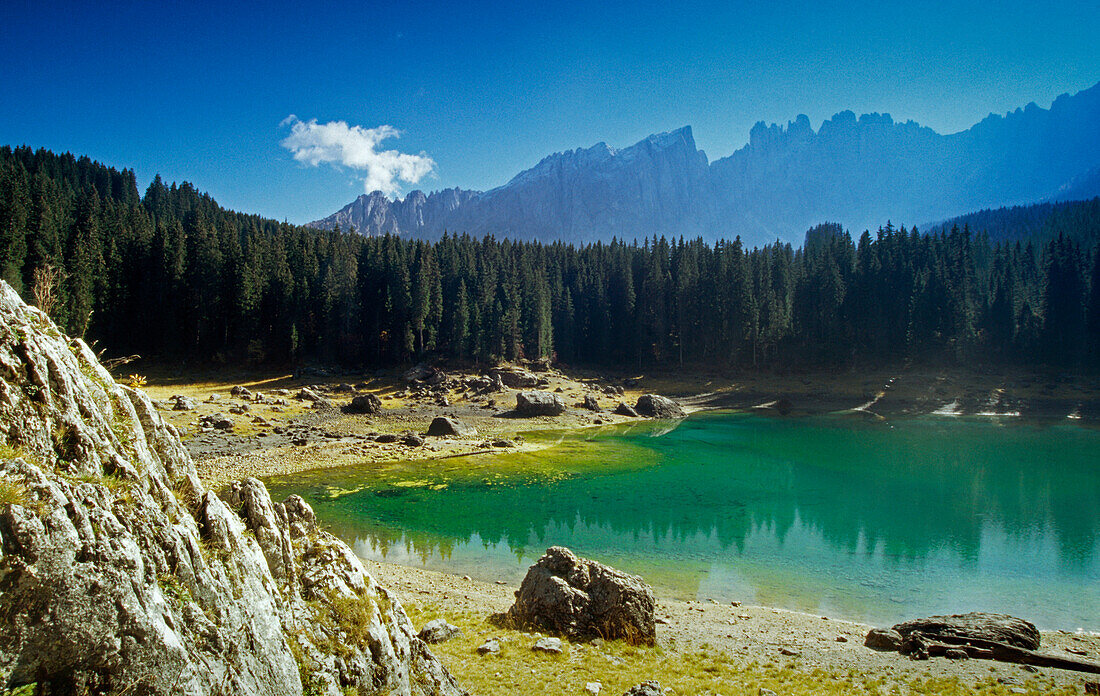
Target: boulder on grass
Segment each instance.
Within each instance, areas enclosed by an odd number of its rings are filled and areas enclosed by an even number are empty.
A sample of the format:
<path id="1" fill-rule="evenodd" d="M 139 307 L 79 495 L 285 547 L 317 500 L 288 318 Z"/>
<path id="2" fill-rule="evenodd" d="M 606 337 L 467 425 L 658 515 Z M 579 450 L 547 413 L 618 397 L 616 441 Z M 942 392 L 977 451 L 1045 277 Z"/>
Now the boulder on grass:
<path id="1" fill-rule="evenodd" d="M 382 404 L 380 398 L 373 394 L 363 394 L 353 397 L 349 405 L 344 409 L 350 413 L 376 415 L 382 413 Z"/>
<path id="2" fill-rule="evenodd" d="M 639 578 L 594 561 L 579 558 L 565 547 L 551 547 L 528 571 L 516 596 L 515 604 L 507 611 L 507 619 L 516 627 L 532 627 L 577 639 L 593 638 L 622 639 L 632 643 L 653 645 L 655 640 L 655 602 L 652 589 Z"/>
<path id="3" fill-rule="evenodd" d="M 517 402 L 516 411 L 519 415 L 526 417 L 541 416 L 556 416 L 562 414 L 566 407 L 562 398 L 558 395 L 542 391 L 522 391 L 517 393 L 516 398 Z"/>
<path id="4" fill-rule="evenodd" d="M 649 417 L 667 419 L 685 418 L 686 414 L 678 403 L 666 397 L 654 394 L 644 394 L 638 400 L 635 409 L 638 414 Z"/>
<path id="5" fill-rule="evenodd" d="M 654 680 L 649 680 L 634 686 L 624 693 L 624 696 L 664 696 L 664 691 L 659 682 Z"/>
<path id="6" fill-rule="evenodd" d="M 434 418 L 429 427 L 427 433 L 430 436 L 445 437 L 449 436 L 460 437 L 465 437 L 477 435 L 476 429 L 455 418 L 444 416 L 439 416 Z"/>
<path id="7" fill-rule="evenodd" d="M 451 624 L 445 620 L 440 618 L 427 622 L 418 634 L 418 637 L 426 643 L 432 644 L 436 644 L 444 642 L 462 633 L 461 628 Z"/>

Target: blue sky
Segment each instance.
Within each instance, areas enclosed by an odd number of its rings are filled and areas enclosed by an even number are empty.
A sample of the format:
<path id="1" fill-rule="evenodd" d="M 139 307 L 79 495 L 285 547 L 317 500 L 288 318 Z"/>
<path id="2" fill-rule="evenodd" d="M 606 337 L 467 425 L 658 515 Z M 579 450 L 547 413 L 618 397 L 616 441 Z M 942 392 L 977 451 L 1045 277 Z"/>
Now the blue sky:
<path id="1" fill-rule="evenodd" d="M 890 112 L 897 120 L 912 119 L 945 133 L 964 129 L 991 112 L 1002 113 L 1033 101 L 1046 108 L 1058 94 L 1085 89 L 1100 80 L 1100 2 L 923 2 L 609 3 L 254 3 L 252 9 L 226 3 L 58 3 L 5 0 L 0 6 L 0 143 L 67 150 L 135 171 L 143 188 L 157 171 L 168 180 L 190 180 L 227 207 L 302 223 L 331 213 L 363 191 L 369 169 L 331 166 L 332 149 L 301 150 L 321 137 L 350 138 L 361 147 L 401 151 L 414 185 L 393 178 L 393 190 L 495 187 L 552 152 L 604 142 L 620 148 L 656 132 L 692 125 L 697 143 L 714 160 L 742 146 L 756 120 L 784 123 L 805 112 L 815 128 L 839 110 Z M 401 137 L 375 141 L 383 125 L 400 130 Z M 321 132 L 318 127 L 341 120 L 349 128 Z M 282 146 L 298 127 L 298 150 Z"/>

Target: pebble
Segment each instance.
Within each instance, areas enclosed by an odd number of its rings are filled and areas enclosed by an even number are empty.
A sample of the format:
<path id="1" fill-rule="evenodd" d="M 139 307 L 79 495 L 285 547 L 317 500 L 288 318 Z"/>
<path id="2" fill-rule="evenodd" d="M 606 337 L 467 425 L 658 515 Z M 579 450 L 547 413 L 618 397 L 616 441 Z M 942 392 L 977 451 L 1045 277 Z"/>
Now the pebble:
<path id="1" fill-rule="evenodd" d="M 601 682 L 587 682 L 584 688 L 584 691 L 592 696 L 598 696 L 601 690 L 602 686 Z"/>

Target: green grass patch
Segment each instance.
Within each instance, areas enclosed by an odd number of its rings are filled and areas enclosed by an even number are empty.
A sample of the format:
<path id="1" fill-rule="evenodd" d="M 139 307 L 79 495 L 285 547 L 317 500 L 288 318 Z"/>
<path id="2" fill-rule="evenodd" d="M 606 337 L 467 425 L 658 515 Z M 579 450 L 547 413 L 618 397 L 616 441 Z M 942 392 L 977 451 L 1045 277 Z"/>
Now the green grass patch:
<path id="1" fill-rule="evenodd" d="M 1015 685 L 1000 684 L 991 678 L 972 684 L 953 678 L 903 680 L 852 671 L 831 671 L 800 664 L 798 660 L 749 662 L 720 651 L 678 651 L 664 648 L 629 645 L 618 640 L 600 644 L 563 642 L 563 655 L 547 655 L 531 651 L 536 635 L 495 626 L 483 615 L 470 612 L 442 612 L 434 609 L 406 606 L 406 610 L 417 628 L 433 618 L 443 618 L 463 629 L 463 634 L 442 644 L 430 646 L 464 688 L 481 696 L 575 695 L 583 692 L 586 683 L 600 681 L 603 695 L 618 696 L 637 683 L 654 678 L 674 694 L 757 696 L 763 688 L 785 695 L 804 694 L 835 696 L 850 694 L 921 694 L 951 696 L 970 694 L 1008 696 Z M 1034 678 L 1026 687 L 1029 694 L 1052 694 L 1062 696 L 1077 693 L 1072 687 L 1058 687 L 1046 679 Z M 475 649 L 489 637 L 502 638 L 500 654 L 480 656 Z"/>

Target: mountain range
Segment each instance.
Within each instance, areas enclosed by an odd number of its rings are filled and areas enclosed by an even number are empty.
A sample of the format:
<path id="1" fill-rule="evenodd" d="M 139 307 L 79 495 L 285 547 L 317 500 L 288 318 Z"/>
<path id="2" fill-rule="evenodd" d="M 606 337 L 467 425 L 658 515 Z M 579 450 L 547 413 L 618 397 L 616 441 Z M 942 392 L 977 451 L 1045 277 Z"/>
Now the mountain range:
<path id="1" fill-rule="evenodd" d="M 912 121 L 896 122 L 887 114 L 838 113 L 815 130 L 804 114 L 784 126 L 759 122 L 750 130 L 748 143 L 731 155 L 712 161 L 696 145 L 690 127 L 650 136 L 630 147 L 615 149 L 602 142 L 591 147 L 553 154 L 498 188 L 483 192 L 451 189 L 426 194 L 417 189 L 402 199 L 389 199 L 380 192 L 362 195 L 339 211 L 310 225 L 321 229 L 352 228 L 365 235 L 393 234 L 435 240 L 446 231 L 529 240 L 583 243 L 614 238 L 636 239 L 657 235 L 731 239 L 738 234 L 751 246 L 776 240 L 797 242 L 809 226 L 828 219 L 855 230 L 874 229 L 888 220 L 905 225 L 943 219 L 982 208 L 1085 198 L 1100 194 L 1100 84 L 1073 95 L 1062 95 L 1046 110 L 1033 103 L 1002 116 L 992 114 L 967 130 L 945 136 Z"/>

